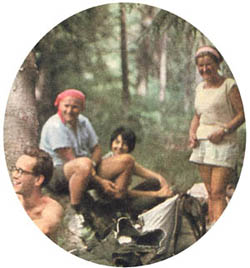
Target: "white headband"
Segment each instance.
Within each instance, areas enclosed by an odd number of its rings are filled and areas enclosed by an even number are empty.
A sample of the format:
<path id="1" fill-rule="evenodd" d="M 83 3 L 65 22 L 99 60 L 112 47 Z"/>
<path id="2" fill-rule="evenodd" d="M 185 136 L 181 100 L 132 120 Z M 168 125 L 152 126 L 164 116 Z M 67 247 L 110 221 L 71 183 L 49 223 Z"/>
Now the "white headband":
<path id="1" fill-rule="evenodd" d="M 200 47 L 197 51 L 195 57 L 198 57 L 201 53 L 206 52 L 208 52 L 212 54 L 218 58 L 220 60 L 221 60 L 221 56 L 219 54 L 214 48 L 207 46 L 202 46 L 204 47 Z"/>

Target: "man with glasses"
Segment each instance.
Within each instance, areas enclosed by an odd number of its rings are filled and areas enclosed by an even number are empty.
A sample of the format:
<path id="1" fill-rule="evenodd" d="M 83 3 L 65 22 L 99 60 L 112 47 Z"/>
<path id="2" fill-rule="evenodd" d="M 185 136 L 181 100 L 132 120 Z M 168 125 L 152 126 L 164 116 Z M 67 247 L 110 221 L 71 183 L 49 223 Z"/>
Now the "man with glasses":
<path id="1" fill-rule="evenodd" d="M 42 193 L 42 187 L 48 183 L 53 173 L 53 163 L 49 154 L 37 148 L 29 148 L 24 151 L 24 154 L 19 157 L 12 172 L 12 180 L 15 191 L 26 212 L 42 232 L 52 239 L 53 239 L 56 231 L 61 221 L 63 214 L 63 208 L 58 202 Z"/>

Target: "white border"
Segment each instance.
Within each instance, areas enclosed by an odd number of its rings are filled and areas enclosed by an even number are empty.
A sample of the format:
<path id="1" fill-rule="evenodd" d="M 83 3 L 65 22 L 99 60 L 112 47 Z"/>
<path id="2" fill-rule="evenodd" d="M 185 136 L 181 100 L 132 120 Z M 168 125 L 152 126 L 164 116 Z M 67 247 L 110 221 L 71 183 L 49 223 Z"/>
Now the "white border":
<path id="1" fill-rule="evenodd" d="M 32 267 L 77 267 L 84 265 L 92 266 L 96 265 L 66 253 L 40 233 L 34 225 L 30 224 L 30 220 L 26 215 L 15 196 L 8 178 L 3 150 L 2 136 L 4 115 L 8 94 L 19 67 L 32 48 L 46 33 L 63 20 L 74 14 L 90 7 L 108 3 L 114 3 L 118 1 L 88 1 L 76 0 L 72 1 L 62 0 L 45 1 L 17 0 L 1 1 L 0 8 L 1 39 L 0 44 L 1 62 L 0 66 L 1 104 L 0 120 L 1 124 L 1 141 L 0 145 L 1 169 L 1 186 L 0 203 L 1 207 L 0 236 L 1 253 L 0 264 L 10 267 L 18 266 L 27 268 Z M 154 1 L 131 1 L 130 2 L 147 4 L 159 7 L 179 16 L 195 26 L 207 36 L 223 54 L 238 83 L 241 92 L 247 119 L 249 115 L 249 103 L 247 90 L 249 90 L 249 65 L 250 61 L 249 52 L 250 45 L 249 34 L 249 8 L 248 1 L 212 0 L 205 2 L 191 0 Z M 182 253 L 163 262 L 153 265 L 157 266 L 166 265 L 172 268 L 184 266 L 193 268 L 204 267 L 234 267 L 242 264 L 246 267 L 249 262 L 249 199 L 247 198 L 249 190 L 249 179 L 247 175 L 247 163 L 249 163 L 249 149 L 247 149 L 245 161 L 237 190 L 229 207 L 218 222 L 207 235 Z"/>

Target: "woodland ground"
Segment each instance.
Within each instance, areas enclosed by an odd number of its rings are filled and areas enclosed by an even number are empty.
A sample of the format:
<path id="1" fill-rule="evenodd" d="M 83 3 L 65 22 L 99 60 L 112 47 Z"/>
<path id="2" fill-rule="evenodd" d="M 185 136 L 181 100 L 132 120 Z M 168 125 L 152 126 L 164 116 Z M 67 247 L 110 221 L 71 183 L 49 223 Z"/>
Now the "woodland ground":
<path id="1" fill-rule="evenodd" d="M 147 142 L 147 138 L 144 138 L 144 141 L 138 144 L 137 150 L 135 150 L 134 155 L 138 162 L 161 173 L 165 176 L 176 192 L 184 192 L 190 188 L 193 184 L 201 181 L 196 167 L 188 161 L 191 151 L 187 149 L 187 145 L 185 137 L 177 136 L 173 139 L 178 139 L 178 143 L 172 143 L 170 138 L 163 149 L 155 139 L 151 139 L 151 143 Z M 59 196 L 54 196 L 64 207 L 66 216 L 63 223 L 63 227 L 59 233 L 57 244 L 69 252 L 79 257 L 92 262 L 100 264 L 112 266 L 112 253 L 118 250 L 120 246 L 114 238 L 113 231 L 108 235 L 105 240 L 98 242 L 95 248 L 89 252 L 83 249 L 83 245 L 80 239 L 72 235 L 67 229 L 67 219 L 70 215 L 69 200 L 68 195 L 63 195 Z M 185 220 L 181 231 L 177 249 L 177 252 L 180 252 L 193 244 L 195 240 L 190 228 Z M 172 256 L 173 252 L 172 243 L 165 255 L 154 261 L 159 261 Z M 242 129 L 239 136 L 241 151 L 244 152 L 244 137 L 245 133 Z M 244 154 L 242 152 L 239 159 L 238 174 L 240 174 Z M 134 177 L 132 186 L 139 183 L 142 179 Z M 103 215 L 104 226 L 109 220 L 107 215 Z M 144 148 L 143 153 L 142 153 L 141 147 Z M 154 156 L 154 152 L 158 152 Z M 101 225 L 102 220 L 100 220 Z"/>

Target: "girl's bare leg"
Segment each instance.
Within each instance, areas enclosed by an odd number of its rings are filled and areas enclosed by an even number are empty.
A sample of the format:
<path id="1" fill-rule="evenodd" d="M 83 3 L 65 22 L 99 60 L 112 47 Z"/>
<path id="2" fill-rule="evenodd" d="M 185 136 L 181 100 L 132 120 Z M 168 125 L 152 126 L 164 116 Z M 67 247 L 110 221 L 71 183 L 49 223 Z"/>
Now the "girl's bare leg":
<path id="1" fill-rule="evenodd" d="M 226 187 L 232 174 L 232 169 L 223 167 L 213 167 L 212 171 L 211 184 L 211 199 L 213 210 L 213 222 L 217 221 L 219 217 L 220 217 L 227 205 L 226 198 Z"/>
<path id="2" fill-rule="evenodd" d="M 213 211 L 211 197 L 211 181 L 212 167 L 207 165 L 199 165 L 199 170 L 201 178 L 202 178 L 208 193 L 208 219 L 209 223 L 212 223 L 214 219 L 213 218 Z"/>

